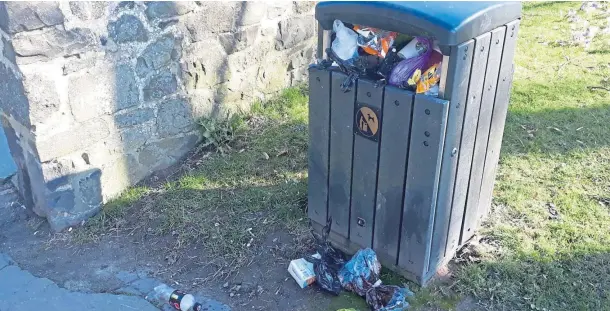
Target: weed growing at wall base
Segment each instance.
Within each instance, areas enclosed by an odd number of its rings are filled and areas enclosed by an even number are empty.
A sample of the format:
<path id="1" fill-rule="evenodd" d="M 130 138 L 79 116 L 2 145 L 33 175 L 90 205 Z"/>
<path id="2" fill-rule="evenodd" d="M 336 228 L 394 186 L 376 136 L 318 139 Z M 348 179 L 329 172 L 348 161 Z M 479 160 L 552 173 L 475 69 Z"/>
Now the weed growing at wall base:
<path id="1" fill-rule="evenodd" d="M 223 153 L 230 150 L 230 144 L 242 134 L 244 133 L 246 129 L 245 116 L 240 113 L 235 113 L 222 118 L 201 118 L 198 123 L 203 140 L 202 147 L 211 146 L 220 152 Z"/>

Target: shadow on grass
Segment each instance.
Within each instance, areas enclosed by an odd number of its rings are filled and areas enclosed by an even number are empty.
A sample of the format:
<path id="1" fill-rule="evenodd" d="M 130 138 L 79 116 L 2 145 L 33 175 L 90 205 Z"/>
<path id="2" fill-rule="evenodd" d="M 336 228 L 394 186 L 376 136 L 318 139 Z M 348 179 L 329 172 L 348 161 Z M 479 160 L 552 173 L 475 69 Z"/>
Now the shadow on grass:
<path id="1" fill-rule="evenodd" d="M 281 97 L 266 103 L 256 103 L 251 115 L 244 117 L 248 129 L 226 148 L 230 152 L 221 153 L 204 149 L 193 154 L 184 162 L 180 164 L 177 173 L 163 182 L 158 182 L 153 186 L 145 180 L 140 187 L 130 188 L 118 199 L 108 203 L 100 214 L 90 221 L 86 227 L 78 232 L 85 242 L 105 234 L 131 235 L 146 243 L 169 238 L 174 241 L 173 252 L 198 246 L 204 257 L 214 258 L 218 265 L 239 267 L 245 264 L 250 256 L 256 253 L 270 233 L 280 230 L 297 235 L 307 234 L 306 192 L 308 132 L 306 123 L 307 109 L 307 99 L 304 89 L 288 89 Z"/>
<path id="2" fill-rule="evenodd" d="M 533 256 L 526 256 L 466 266 L 460 273 L 468 277 L 460 277 L 459 290 L 472 295 L 489 303 L 486 309 L 493 310 L 500 310 L 504 307 L 510 306 L 514 310 L 610 310 L 610 253 L 606 252 L 576 255 L 562 260 L 547 260 Z"/>
<path id="3" fill-rule="evenodd" d="M 457 290 L 475 297 L 486 310 L 610 310 L 610 278 L 608 262 L 610 258 L 609 237 L 606 229 L 610 219 L 607 200 L 607 165 L 610 153 L 610 106 L 609 93 L 589 90 L 587 86 L 598 85 L 606 72 L 602 70 L 581 77 L 574 75 L 561 79 L 552 75 L 547 83 L 537 83 L 530 80 L 515 80 L 503 139 L 502 158 L 494 196 L 495 207 L 487 228 L 483 228 L 482 248 L 475 245 L 472 257 L 481 256 L 482 263 L 462 265 L 457 273 Z"/>

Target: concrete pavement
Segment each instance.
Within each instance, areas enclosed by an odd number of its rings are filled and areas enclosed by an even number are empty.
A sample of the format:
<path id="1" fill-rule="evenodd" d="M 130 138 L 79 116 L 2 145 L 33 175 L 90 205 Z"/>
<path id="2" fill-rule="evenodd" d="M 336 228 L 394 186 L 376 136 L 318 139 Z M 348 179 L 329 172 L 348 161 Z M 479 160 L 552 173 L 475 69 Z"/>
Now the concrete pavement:
<path id="1" fill-rule="evenodd" d="M 96 293 L 86 286 L 71 286 L 61 287 L 47 278 L 40 278 L 23 269 L 6 254 L 0 252 L 0 311 L 29 311 L 34 310 L 57 311 L 82 311 L 86 310 L 103 311 L 160 311 L 152 304 L 159 304 L 153 299 L 154 288 L 162 282 L 150 277 L 146 271 L 129 272 L 110 267 L 96 271 L 103 279 L 117 280 L 113 283 L 122 285 L 103 293 Z M 25 210 L 19 199 L 17 192 L 9 183 L 0 183 L 0 239 L 9 237 L 3 236 L 3 230 L 12 223 L 25 216 Z M 198 302 L 203 304 L 204 310 L 213 311 L 232 311 L 229 307 L 217 301 L 195 293 Z M 82 279 L 83 285 L 101 281 L 99 279 Z M 173 310 L 168 304 L 162 304 L 162 310 L 166 311 Z"/>
<path id="2" fill-rule="evenodd" d="M 105 293 L 88 293 L 74 292 L 60 287 L 48 279 L 35 277 L 28 272 L 21 269 L 5 254 L 0 254 L 0 311 L 27 311 L 31 310 L 64 311 L 96 310 L 101 311 L 131 311 L 135 310 L 148 311 L 156 311 L 160 310 L 152 305 L 143 298 L 129 295 L 117 295 Z"/>
<path id="3" fill-rule="evenodd" d="M 95 310 L 102 311 L 111 311 L 115 310 L 126 311 L 140 310 L 145 311 L 158 311 L 158 309 L 141 297 L 130 295 L 117 295 L 106 293 L 83 293 L 68 290 L 60 287 L 49 279 L 36 277 L 27 271 L 21 269 L 8 255 L 0 253 L 0 311 L 24 311 L 28 310 L 65 311 Z M 23 207 L 19 202 L 17 193 L 8 182 L 0 184 L 0 229 L 6 224 L 16 220 L 23 212 Z"/>

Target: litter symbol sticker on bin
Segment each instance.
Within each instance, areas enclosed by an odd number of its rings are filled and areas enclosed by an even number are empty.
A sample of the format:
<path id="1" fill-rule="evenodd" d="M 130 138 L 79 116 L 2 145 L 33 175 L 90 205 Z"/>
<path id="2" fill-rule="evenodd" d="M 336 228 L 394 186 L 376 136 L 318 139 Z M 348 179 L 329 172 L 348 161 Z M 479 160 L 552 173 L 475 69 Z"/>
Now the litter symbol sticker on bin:
<path id="1" fill-rule="evenodd" d="M 361 106 L 358 110 L 356 114 L 355 125 L 359 134 L 365 137 L 374 141 L 378 141 L 380 125 L 378 113 L 373 108 L 365 106 Z"/>

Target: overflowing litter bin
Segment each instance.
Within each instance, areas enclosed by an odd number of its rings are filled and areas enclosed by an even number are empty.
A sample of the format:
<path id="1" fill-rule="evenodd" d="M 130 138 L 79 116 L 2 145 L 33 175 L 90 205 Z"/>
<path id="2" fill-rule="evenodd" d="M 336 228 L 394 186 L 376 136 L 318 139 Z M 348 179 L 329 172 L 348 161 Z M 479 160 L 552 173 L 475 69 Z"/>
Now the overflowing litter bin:
<path id="1" fill-rule="evenodd" d="M 421 284 L 425 284 L 473 235 L 477 227 L 489 211 L 513 74 L 513 61 L 521 11 L 520 2 L 318 2 L 315 15 L 318 22 L 318 63 L 310 66 L 309 77 L 310 102 L 309 107 L 310 146 L 309 150 L 308 215 L 317 231 L 332 217 L 330 239 L 335 246 L 352 253 L 361 248 L 372 247 L 384 265 Z M 409 58 L 421 56 L 424 50 L 438 55 L 436 62 L 431 54 L 426 56 L 426 61 Z"/>

